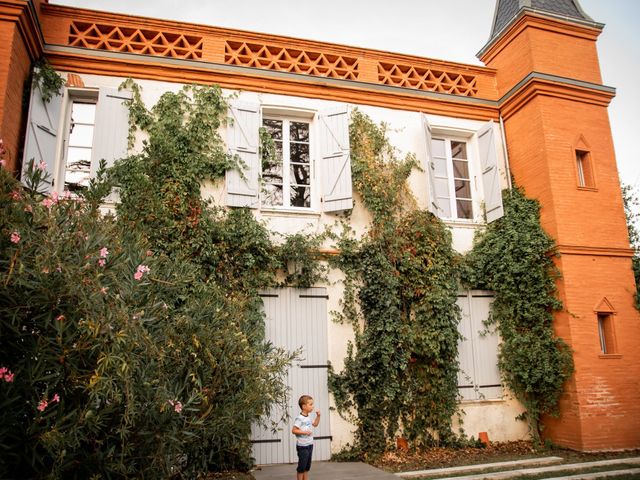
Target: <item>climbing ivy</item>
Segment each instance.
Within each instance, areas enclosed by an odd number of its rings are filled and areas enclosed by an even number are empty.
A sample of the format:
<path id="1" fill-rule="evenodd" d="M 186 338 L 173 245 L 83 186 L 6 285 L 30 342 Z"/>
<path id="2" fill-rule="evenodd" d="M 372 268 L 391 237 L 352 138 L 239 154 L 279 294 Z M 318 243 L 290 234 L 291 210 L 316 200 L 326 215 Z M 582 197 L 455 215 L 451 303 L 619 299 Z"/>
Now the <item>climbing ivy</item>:
<path id="1" fill-rule="evenodd" d="M 637 194 L 631 185 L 622 185 L 622 190 L 623 202 L 630 244 L 634 252 L 632 259 L 632 265 L 636 286 L 635 303 L 636 309 L 640 310 L 640 233 L 638 230 L 638 222 L 640 215 L 637 211 L 640 204 Z"/>
<path id="2" fill-rule="evenodd" d="M 46 59 L 42 58 L 35 63 L 32 78 L 33 84 L 39 86 L 43 102 L 48 103 L 54 95 L 60 95 L 61 90 L 64 85 L 64 80 L 51 66 Z"/>
<path id="3" fill-rule="evenodd" d="M 384 451 L 398 434 L 405 435 L 417 445 L 449 442 L 452 438 L 451 421 L 457 407 L 457 351 L 459 311 L 456 305 L 457 285 L 456 256 L 451 246 L 451 236 L 441 221 L 429 212 L 419 210 L 405 182 L 417 163 L 412 154 L 400 158 L 388 140 L 386 124 L 377 125 L 356 109 L 351 118 L 350 137 L 353 183 L 372 217 L 371 229 L 363 238 L 357 239 L 346 230 L 338 242 L 341 253 L 332 263 L 345 273 L 345 291 L 342 310 L 336 320 L 351 323 L 355 333 L 355 344 L 349 344 L 343 372 L 331 374 L 330 385 L 339 411 L 357 424 L 355 447 L 358 451 L 373 454 Z"/>
<path id="4" fill-rule="evenodd" d="M 538 201 L 525 198 L 523 191 L 517 188 L 509 192 L 505 191 L 503 197 L 505 213 L 502 218 L 488 225 L 486 230 L 477 235 L 473 250 L 466 256 L 464 281 L 470 287 L 492 290 L 496 293 L 487 325 L 496 325 L 502 340 L 500 347 L 499 365 L 504 383 L 517 397 L 526 409 L 521 418 L 528 420 L 533 439 L 539 442 L 541 429 L 540 420 L 544 414 L 556 414 L 564 382 L 571 376 L 573 369 L 571 350 L 563 340 L 555 336 L 552 324 L 554 311 L 559 311 L 563 306 L 558 299 L 555 282 L 560 274 L 552 261 L 555 251 L 555 243 L 543 230 L 540 224 Z"/>

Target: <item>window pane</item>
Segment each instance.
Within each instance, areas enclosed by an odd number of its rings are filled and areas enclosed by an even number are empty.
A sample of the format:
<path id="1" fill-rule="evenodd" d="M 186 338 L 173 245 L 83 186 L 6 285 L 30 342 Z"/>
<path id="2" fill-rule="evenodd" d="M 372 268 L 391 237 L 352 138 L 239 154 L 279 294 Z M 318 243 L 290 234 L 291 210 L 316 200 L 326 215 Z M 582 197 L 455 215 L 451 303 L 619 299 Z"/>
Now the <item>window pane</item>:
<path id="1" fill-rule="evenodd" d="M 291 186 L 291 206 L 302 207 L 310 207 L 310 188 L 301 186 Z"/>
<path id="2" fill-rule="evenodd" d="M 453 160 L 454 177 L 458 178 L 467 179 L 469 178 L 468 162 L 459 160 Z"/>
<path id="3" fill-rule="evenodd" d="M 458 159 L 465 159 L 467 158 L 466 147 L 466 143 L 462 142 L 451 141 L 451 143 L 452 157 Z"/>
<path id="4" fill-rule="evenodd" d="M 263 125 L 266 130 L 271 136 L 275 140 L 282 140 L 282 120 L 263 119 Z"/>
<path id="5" fill-rule="evenodd" d="M 291 164 L 290 169 L 290 181 L 292 184 L 303 185 L 310 185 L 310 166 L 307 164 Z"/>
<path id="6" fill-rule="evenodd" d="M 67 152 L 67 161 L 65 169 L 65 190 L 74 191 L 80 190 L 88 186 L 90 178 L 91 156 L 91 148 L 82 148 L 70 147 Z"/>
<path id="7" fill-rule="evenodd" d="M 440 159 L 436 158 L 434 159 L 435 175 L 438 177 L 442 177 L 446 178 L 447 176 L 447 164 L 446 159 Z"/>
<path id="8" fill-rule="evenodd" d="M 301 143 L 291 143 L 290 150 L 291 162 L 302 163 L 309 163 L 309 144 Z"/>
<path id="9" fill-rule="evenodd" d="M 438 157 L 444 157 L 446 156 L 445 149 L 445 141 L 443 140 L 437 139 L 433 139 L 432 142 L 432 152 L 433 156 Z"/>
<path id="10" fill-rule="evenodd" d="M 94 129 L 93 125 L 84 125 L 72 124 L 71 127 L 69 139 L 69 145 L 72 146 L 91 147 L 93 143 L 93 133 Z"/>
<path id="11" fill-rule="evenodd" d="M 439 210 L 438 215 L 442 215 L 442 217 L 446 218 L 450 218 L 452 217 L 450 204 L 448 197 L 447 199 L 437 199 L 436 205 L 437 204 L 439 208 Z"/>
<path id="12" fill-rule="evenodd" d="M 468 219 L 473 219 L 472 210 L 472 202 L 469 200 L 456 200 L 457 214 L 457 218 Z"/>
<path id="13" fill-rule="evenodd" d="M 434 184 L 436 192 L 436 198 L 449 198 L 449 184 L 447 179 L 440 179 L 436 178 L 434 181 Z"/>
<path id="14" fill-rule="evenodd" d="M 262 174 L 263 180 L 268 183 L 282 183 L 282 176 L 283 168 L 282 163 L 278 162 L 267 162 L 263 161 Z"/>
<path id="15" fill-rule="evenodd" d="M 263 186 L 263 202 L 265 205 L 276 206 L 283 206 L 283 189 L 282 185 L 272 184 L 267 184 Z"/>
<path id="16" fill-rule="evenodd" d="M 292 141 L 309 142 L 309 123 L 296 122 L 290 121 L 290 140 Z"/>
<path id="17" fill-rule="evenodd" d="M 90 104 L 78 103 L 74 102 L 72 108 L 71 120 L 73 124 L 74 123 L 94 124 L 95 120 L 95 116 L 96 104 Z"/>
<path id="18" fill-rule="evenodd" d="M 456 198 L 463 199 L 471 199 L 471 195 L 470 182 L 465 180 L 455 180 Z"/>

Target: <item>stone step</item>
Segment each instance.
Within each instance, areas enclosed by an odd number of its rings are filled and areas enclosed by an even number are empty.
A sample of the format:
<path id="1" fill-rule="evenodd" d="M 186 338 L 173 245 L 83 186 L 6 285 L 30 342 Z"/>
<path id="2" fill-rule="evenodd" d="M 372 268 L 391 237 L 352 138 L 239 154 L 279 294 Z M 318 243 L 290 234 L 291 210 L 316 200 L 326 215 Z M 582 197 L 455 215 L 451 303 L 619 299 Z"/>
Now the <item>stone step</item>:
<path id="1" fill-rule="evenodd" d="M 612 467 L 623 464 L 640 465 L 640 457 L 618 458 L 617 459 L 554 465 L 552 466 L 507 470 L 471 475 L 459 475 L 449 472 L 443 476 L 433 477 L 431 473 L 434 470 L 425 470 L 423 474 L 419 475 L 414 474 L 418 472 L 405 472 L 411 476 L 405 477 L 405 473 L 399 473 L 395 475 L 405 478 L 428 477 L 432 480 L 503 480 L 523 476 L 532 476 L 541 474 L 583 470 L 600 467 Z M 473 465 L 476 471 L 497 468 L 494 464 L 484 464 L 482 465 Z M 609 472 L 597 472 L 600 473 L 611 473 Z M 594 475 L 590 473 L 583 475 Z M 502 463 L 512 463 L 510 462 L 499 462 Z M 573 478 L 572 475 L 566 478 Z M 633 470 L 640 470 L 640 469 L 630 469 Z"/>
<path id="2" fill-rule="evenodd" d="M 552 456 L 550 457 L 542 457 L 520 460 L 499 462 L 484 464 L 470 465 L 433 469 L 395 473 L 395 475 L 404 478 L 427 477 L 454 475 L 483 471 L 489 469 L 511 469 L 520 467 L 558 464 L 562 462 L 564 458 Z"/>
<path id="3" fill-rule="evenodd" d="M 594 473 L 588 473 L 572 475 L 568 476 L 556 477 L 550 477 L 554 480 L 592 480 L 604 478 L 614 478 L 618 476 L 627 475 L 637 475 L 638 478 L 640 478 L 640 468 L 632 468 L 630 469 L 616 470 L 612 470 Z"/>

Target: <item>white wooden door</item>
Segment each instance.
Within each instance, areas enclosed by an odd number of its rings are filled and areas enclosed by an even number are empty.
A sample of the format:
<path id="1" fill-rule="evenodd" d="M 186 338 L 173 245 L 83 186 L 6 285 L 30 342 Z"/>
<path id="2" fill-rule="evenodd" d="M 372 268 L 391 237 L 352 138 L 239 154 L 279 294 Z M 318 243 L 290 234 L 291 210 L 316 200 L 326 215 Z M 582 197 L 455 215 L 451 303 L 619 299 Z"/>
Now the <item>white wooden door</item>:
<path id="1" fill-rule="evenodd" d="M 296 289 L 292 288 L 266 290 L 261 293 L 266 317 L 266 338 L 276 346 L 284 348 L 290 351 L 301 350 L 300 359 L 294 362 L 287 375 L 289 394 L 288 412 L 291 419 L 285 424 L 278 425 L 278 429 L 275 433 L 269 428 L 254 426 L 252 430 L 253 455 L 257 464 L 292 463 L 297 461 L 295 446 L 295 438 L 291 433 L 293 421 L 299 412 L 298 399 L 303 393 L 314 397 L 315 408 L 321 410 L 321 422 L 314 432 L 314 460 L 328 460 L 330 456 L 330 443 L 331 439 L 328 410 L 329 403 L 328 380 L 327 294 L 325 288 Z M 273 418 L 277 418 L 283 412 L 274 412 Z"/>

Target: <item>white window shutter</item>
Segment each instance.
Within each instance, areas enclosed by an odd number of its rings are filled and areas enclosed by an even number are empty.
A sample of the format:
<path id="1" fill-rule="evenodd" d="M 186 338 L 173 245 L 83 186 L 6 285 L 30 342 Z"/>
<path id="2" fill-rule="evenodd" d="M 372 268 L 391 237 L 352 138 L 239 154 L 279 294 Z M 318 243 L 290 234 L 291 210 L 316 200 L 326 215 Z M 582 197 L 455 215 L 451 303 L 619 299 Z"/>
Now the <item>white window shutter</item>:
<path id="1" fill-rule="evenodd" d="M 349 134 L 349 114 L 346 106 L 337 110 L 322 112 L 319 115 L 320 168 L 322 173 L 323 212 L 337 212 L 353 208 Z"/>
<path id="2" fill-rule="evenodd" d="M 128 90 L 119 90 L 111 88 L 100 88 L 99 95 L 96 107 L 94 132 L 91 165 L 91 178 L 95 177 L 101 160 L 105 159 L 107 168 L 113 166 L 115 161 L 126 156 L 128 151 L 129 115 L 129 108 L 124 101 L 132 99 L 132 92 Z M 114 188 L 110 194 L 104 199 L 104 203 L 119 203 L 119 188 Z"/>
<path id="3" fill-rule="evenodd" d="M 457 299 L 457 304 L 461 312 L 461 318 L 458 324 L 458 331 L 462 337 L 458 342 L 458 360 L 459 364 L 458 379 L 458 389 L 462 400 L 472 400 L 476 398 L 476 393 L 474 387 L 474 380 L 475 376 L 474 367 L 474 356 L 472 340 L 471 315 L 469 300 L 469 295 L 460 295 Z"/>
<path id="4" fill-rule="evenodd" d="M 23 160 L 22 175 L 26 173 L 29 162 L 33 159 L 35 166 L 43 162 L 50 177 L 46 186 L 46 191 L 51 191 L 55 180 L 55 171 L 57 152 L 58 131 L 63 101 L 63 95 L 53 95 L 47 104 L 42 99 L 42 92 L 37 84 L 32 86 L 25 144 Z"/>
<path id="5" fill-rule="evenodd" d="M 226 174 L 227 198 L 227 205 L 233 207 L 242 207 L 257 208 L 259 204 L 259 177 L 261 170 L 259 147 L 260 105 L 241 102 L 233 102 L 229 108 L 231 119 L 228 130 L 228 145 L 231 153 L 240 157 L 244 163 L 243 172 L 236 170 L 228 170 Z"/>
<path id="6" fill-rule="evenodd" d="M 124 101 L 132 99 L 132 93 L 127 90 L 120 90 L 109 88 L 100 88 L 96 109 L 91 165 L 91 176 L 94 177 L 98 169 L 100 161 L 105 159 L 107 167 L 112 167 L 116 160 L 126 156 L 128 149 L 129 115 L 129 110 Z"/>
<path id="7" fill-rule="evenodd" d="M 474 347 L 474 353 L 476 369 L 476 375 L 475 380 L 479 389 L 479 393 L 486 399 L 493 399 L 502 397 L 502 391 L 500 374 L 498 366 L 498 359 L 499 337 L 493 326 L 490 331 L 483 333 L 487 330 L 483 322 L 489 317 L 491 305 L 494 297 L 485 295 L 475 295 L 471 294 L 471 325 Z"/>
<path id="8" fill-rule="evenodd" d="M 490 121 L 481 128 L 477 133 L 481 167 L 484 196 L 485 213 L 487 224 L 501 218 L 504 214 L 504 210 L 502 202 L 502 194 L 495 141 L 493 121 Z"/>
<path id="9" fill-rule="evenodd" d="M 433 155 L 432 140 L 432 131 L 428 120 L 425 114 L 421 114 L 422 121 L 425 137 L 427 158 L 426 159 L 426 170 L 429 187 L 429 209 L 435 216 L 443 217 L 445 212 L 438 206 L 436 191 L 435 176 L 435 164 Z"/>

